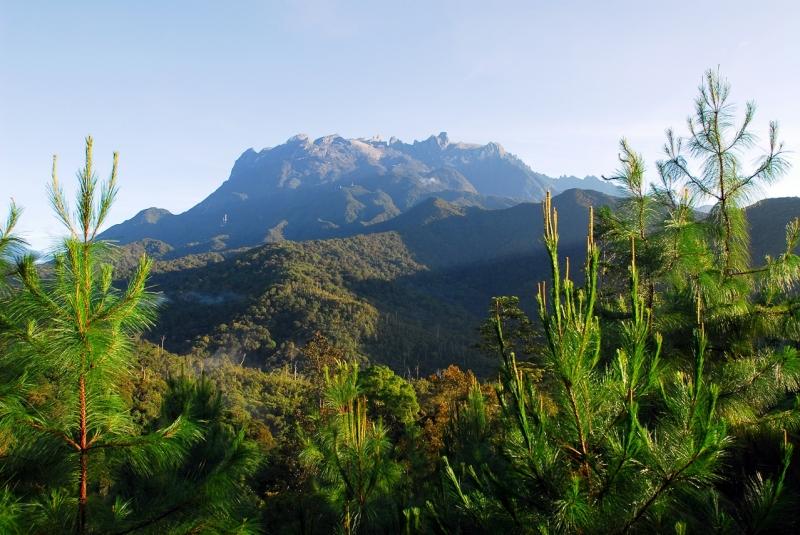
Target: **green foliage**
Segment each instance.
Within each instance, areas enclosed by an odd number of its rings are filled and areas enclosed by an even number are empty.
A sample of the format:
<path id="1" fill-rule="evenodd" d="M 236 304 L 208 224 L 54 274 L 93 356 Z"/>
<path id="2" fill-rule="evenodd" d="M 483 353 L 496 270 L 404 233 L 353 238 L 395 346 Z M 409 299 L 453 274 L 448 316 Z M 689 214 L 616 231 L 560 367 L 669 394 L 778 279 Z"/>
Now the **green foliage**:
<path id="1" fill-rule="evenodd" d="M 130 531 L 160 533 L 167 531 L 173 533 L 204 532 L 227 533 L 260 533 L 258 504 L 249 482 L 258 469 L 261 459 L 255 442 L 247 438 L 244 429 L 237 430 L 225 421 L 222 395 L 209 379 L 202 375 L 198 378 L 185 376 L 169 379 L 158 424 L 182 418 L 198 423 L 203 440 L 192 445 L 180 462 L 167 469 L 142 477 L 130 466 L 122 473 L 115 491 L 132 510 L 146 512 L 119 524 L 127 524 Z"/>
<path id="2" fill-rule="evenodd" d="M 24 533 L 23 522 L 25 514 L 25 505 L 20 502 L 7 488 L 0 490 L 0 531 L 7 534 L 14 535 Z"/>
<path id="3" fill-rule="evenodd" d="M 570 211 L 560 224 L 574 235 L 576 222 L 589 221 L 584 269 L 574 270 L 575 242 L 560 235 L 557 204 L 547 195 L 541 225 L 550 279 L 539 284 L 535 302 L 510 296 L 492 298 L 489 317 L 480 329 L 474 311 L 460 307 L 469 291 L 486 292 L 498 267 L 479 265 L 435 274 L 417 261 L 424 250 L 433 266 L 440 251 L 415 227 L 337 240 L 272 244 L 250 250 L 174 258 L 165 243 L 144 241 L 121 251 L 95 238 L 116 194 L 116 156 L 110 180 L 99 185 L 92 168 L 90 138 L 73 214 L 53 173 L 51 203 L 69 234 L 47 267 L 22 254 L 24 245 L 13 233 L 20 211 L 14 204 L 0 236 L 0 525 L 2 533 L 54 532 L 137 533 L 497 533 L 789 533 L 797 530 L 798 477 L 793 461 L 800 423 L 800 223 L 791 204 L 779 204 L 786 229 L 751 248 L 747 221 L 772 229 L 762 205 L 742 209 L 754 187 L 774 181 L 787 167 L 772 124 L 768 150 L 747 173 L 741 163 L 751 145 L 752 104 L 737 128 L 724 79 L 708 72 L 683 140 L 669 132 L 657 183 L 648 187 L 644 159 L 623 139 L 616 181 L 628 194 L 614 207 L 579 217 Z M 156 297 L 146 289 L 153 268 L 159 287 L 168 289 L 168 313 L 154 329 Z M 500 246 L 510 279 L 539 273 L 527 258 L 510 255 Z M 459 210 L 425 222 L 452 233 L 467 212 Z M 484 380 L 452 364 L 454 358 L 480 365 Z M 769 255 L 754 265 L 749 254 L 769 242 Z M 449 366 L 419 379 L 420 364 Z M 515 242 L 496 230 L 479 242 Z M 474 357 L 478 350 L 493 354 L 494 367 Z M 195 350 L 181 357 L 163 349 L 165 345 Z M 160 256 L 155 266 L 145 255 L 133 263 L 133 252 Z M 138 338 L 146 329 L 159 346 Z M 713 202 L 708 217 L 696 205 Z M 480 343 L 466 350 L 471 331 Z M 512 289 L 533 286 L 505 281 Z"/>
<path id="4" fill-rule="evenodd" d="M 669 131 L 665 149 L 668 159 L 659 166 L 673 180 L 687 180 L 687 186 L 697 193 L 712 198 L 716 203 L 711 212 L 712 229 L 717 231 L 714 236 L 714 248 L 725 274 L 746 268 L 748 257 L 746 226 L 741 209 L 742 201 L 760 186 L 772 184 L 784 173 L 788 166 L 782 144 L 778 140 L 778 127 L 776 121 L 769 124 L 769 151 L 759 158 L 756 167 L 746 172 L 740 161 L 741 152 L 753 146 L 755 139 L 749 128 L 755 113 L 755 105 L 752 101 L 747 103 L 741 124 L 736 126 L 733 106 L 728 102 L 730 87 L 727 81 L 717 72 L 708 70 L 695 103 L 695 114 L 688 119 L 689 135 L 686 141 L 690 155 L 699 160 L 700 173 L 696 175 L 689 170 L 688 163 L 681 151 L 682 143 Z"/>
<path id="5" fill-rule="evenodd" d="M 383 423 L 371 421 L 367 415 L 367 404 L 359 388 L 358 365 L 342 363 L 327 379 L 324 403 L 319 430 L 307 443 L 301 455 L 302 461 L 314 472 L 317 491 L 321 493 L 339 518 L 338 525 L 343 533 L 357 533 L 376 529 L 387 520 L 384 516 L 391 508 L 393 491 L 401 476 L 400 465 L 392 458 L 392 446 Z"/>
<path id="6" fill-rule="evenodd" d="M 497 344 L 495 318 L 500 317 L 501 326 L 505 335 L 505 342 L 508 348 L 514 351 L 520 359 L 535 359 L 542 348 L 542 341 L 533 323 L 521 307 L 519 298 L 514 296 L 493 297 L 489 313 L 490 319 L 484 322 L 480 330 L 482 342 L 480 348 L 490 354 L 496 354 L 500 349 Z"/>
<path id="7" fill-rule="evenodd" d="M 155 262 L 154 286 L 165 291 L 169 301 L 162 310 L 158 326 L 151 331 L 151 339 L 156 342 L 163 334 L 168 348 L 182 352 L 193 351 L 210 355 L 224 355 L 247 364 L 278 368 L 287 364 L 294 367 L 303 347 L 318 333 L 352 359 L 368 353 L 372 359 L 404 372 L 420 368 L 430 372 L 459 358 L 475 358 L 479 354 L 463 335 L 465 324 L 478 324 L 479 318 L 456 305 L 429 295 L 426 290 L 427 281 L 415 280 L 425 275 L 426 267 L 418 263 L 397 233 L 387 232 L 332 240 L 272 244 L 231 255 L 220 262 L 196 258 L 203 267 L 187 268 L 188 258 Z"/>
<path id="8" fill-rule="evenodd" d="M 411 424 L 416 420 L 419 408 L 415 392 L 411 384 L 397 375 L 388 366 L 378 365 L 373 365 L 359 372 L 358 379 L 358 386 L 360 391 L 366 399 L 369 413 L 374 417 L 378 417 L 391 429 L 397 430 Z"/>
<path id="9" fill-rule="evenodd" d="M 738 159 L 751 140 L 747 130 L 754 109 L 748 104 L 743 125 L 725 138 L 733 124 L 727 86 L 716 73 L 708 73 L 690 125 L 689 152 L 701 161 L 702 174 L 692 176 L 680 151 L 682 141 L 668 133 L 667 160 L 658 164 L 662 184 L 646 191 L 643 159 L 622 141 L 621 170 L 613 179 L 623 184 L 629 194 L 616 211 L 601 214 L 601 233 L 611 252 L 604 259 L 605 293 L 599 294 L 600 253 L 590 224 L 582 288 L 577 288 L 558 256 L 558 217 L 547 201 L 544 206 L 544 240 L 551 262 L 551 284 L 538 286 L 539 315 L 548 347 L 532 364 L 521 365 L 504 331 L 508 323 L 498 305 L 492 319 L 503 363 L 497 393 L 501 406 L 500 431 L 483 442 L 495 443 L 489 454 L 457 465 L 444 458 L 444 498 L 430 502 L 429 509 L 441 531 L 487 532 L 500 525 L 521 532 L 689 532 L 713 526 L 721 532 L 791 531 L 795 520 L 780 512 L 795 500 L 785 485 L 792 447 L 787 438 L 796 434 L 798 376 L 795 301 L 797 283 L 796 222 L 788 224 L 785 252 L 758 269 L 749 266 L 747 228 L 740 202 L 754 186 L 774 180 L 785 168 L 774 125 L 770 128 L 770 149 L 753 172 L 743 175 Z M 716 202 L 709 218 L 698 217 L 693 204 L 705 195 Z M 619 266 L 623 261 L 629 263 L 628 298 L 623 300 Z M 770 452 L 755 466 L 747 459 L 756 447 Z M 472 429 L 485 429 L 483 418 L 471 416 Z M 783 442 L 783 454 L 776 455 L 775 443 Z M 744 490 L 736 481 L 749 481 Z M 480 407 L 472 401 L 470 414 Z"/>
<path id="10" fill-rule="evenodd" d="M 494 316 L 497 338 L 503 360 L 498 391 L 504 430 L 498 448 L 506 463 L 501 476 L 485 463 L 473 463 L 464 471 L 470 479 L 459 478 L 448 463 L 444 464 L 450 487 L 455 490 L 455 511 L 462 510 L 461 517 L 447 521 L 485 531 L 497 521 L 521 531 L 546 532 L 602 532 L 627 531 L 646 522 L 658 530 L 659 520 L 651 511 L 666 507 L 682 488 L 710 491 L 727 438 L 715 414 L 717 389 L 705 387 L 702 378 L 704 354 L 702 334 L 693 375 L 669 377 L 658 371 L 659 339 L 649 340 L 643 301 L 639 298 L 636 265 L 631 266 L 631 299 L 635 317 L 625 325 L 626 335 L 614 361 L 604 369 L 600 367 L 600 326 L 594 314 L 599 251 L 589 232 L 584 288 L 577 289 L 568 276 L 559 276 L 557 214 L 545 203 L 545 245 L 552 259 L 553 280 L 549 306 L 544 284 L 540 285 L 539 312 L 547 340 L 543 375 L 540 379 L 518 367 L 514 352 L 506 348 L 500 315 Z M 649 422 L 640 420 L 640 403 L 659 403 L 659 415 Z M 652 399 L 669 387 L 671 395 Z"/>
<path id="11" fill-rule="evenodd" d="M 10 446 L 11 474 L 25 468 L 15 466 L 16 462 L 48 458 L 52 466 L 41 483 L 68 489 L 70 481 L 78 481 L 76 528 L 81 533 L 88 531 L 89 486 L 101 485 L 102 477 L 89 467 L 96 462 L 127 462 L 143 475 L 173 463 L 198 436 L 193 426 L 181 418 L 146 435 L 140 435 L 114 385 L 129 371 L 132 335 L 152 325 L 155 300 L 145 289 L 150 263 L 144 256 L 123 292 L 112 287 L 113 270 L 105 261 L 109 247 L 93 238 L 105 219 L 116 194 L 117 154 L 110 177 L 101 187 L 97 198 L 97 180 L 92 167 L 92 138 L 86 138 L 86 165 L 78 175 L 79 183 L 74 218 L 56 177 L 54 158 L 51 202 L 57 215 L 70 234 L 55 255 L 52 278 L 42 279 L 30 255 L 20 261 L 14 278 L 20 289 L 5 305 L 9 328 L 3 332 L 6 361 L 25 361 L 22 373 L 28 383 L 18 394 L 13 409 L 3 414 L 4 426 L 12 425 L 17 428 Z"/>
<path id="12" fill-rule="evenodd" d="M 104 222 L 116 194 L 117 154 L 109 180 L 98 186 L 92 163 L 92 138 L 86 138 L 86 165 L 79 174 L 76 208 L 73 214 L 58 182 L 54 166 L 50 193 L 52 206 L 69 234 L 53 255 L 52 269 L 40 270 L 30 255 L 20 259 L 1 298 L 0 375 L 3 379 L 0 406 L 3 460 L 0 472 L 7 487 L 3 499 L 6 524 L 35 531 L 128 532 L 139 523 L 146 525 L 153 521 L 148 509 L 132 498 L 125 486 L 133 481 L 153 481 L 192 462 L 199 447 L 213 447 L 225 452 L 225 459 L 242 457 L 243 439 L 197 423 L 203 418 L 216 418 L 211 412 L 201 415 L 187 411 L 175 412 L 155 425 L 145 425 L 155 409 L 150 405 L 133 412 L 136 388 L 128 388 L 134 375 L 133 337 L 152 324 L 157 299 L 145 289 L 151 262 L 143 255 L 123 290 L 113 286 L 112 248 L 96 239 L 98 227 Z M 193 525 L 218 518 L 231 489 L 220 482 L 236 477 L 235 463 L 212 458 L 199 461 L 206 470 L 219 472 L 215 484 L 192 485 L 190 492 L 202 507 L 191 516 Z M 0 239 L 4 266 L 20 242 L 11 235 L 18 211 L 14 208 Z M 173 519 L 175 510 L 168 510 L 156 520 Z M 198 488 L 213 490 L 197 493 Z"/>

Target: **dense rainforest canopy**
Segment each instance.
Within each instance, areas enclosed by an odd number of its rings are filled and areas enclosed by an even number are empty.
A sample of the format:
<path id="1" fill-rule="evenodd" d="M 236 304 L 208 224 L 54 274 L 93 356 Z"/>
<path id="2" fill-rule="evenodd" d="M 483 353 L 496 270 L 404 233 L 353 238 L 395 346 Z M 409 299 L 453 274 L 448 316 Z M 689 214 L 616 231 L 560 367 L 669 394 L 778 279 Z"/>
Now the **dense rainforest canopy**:
<path id="1" fill-rule="evenodd" d="M 547 196 L 541 216 L 546 266 L 530 266 L 531 273 L 549 272 L 535 296 L 500 296 L 486 301 L 487 318 L 469 351 L 473 360 L 449 364 L 433 346 L 438 372 L 410 375 L 407 357 L 375 363 L 360 352 L 359 337 L 395 336 L 397 347 L 425 321 L 439 320 L 445 333 L 430 343 L 452 344 L 461 317 L 415 301 L 415 293 L 386 291 L 392 276 L 420 271 L 415 259 L 393 235 L 306 246 L 290 243 L 238 255 L 235 266 L 257 265 L 271 287 L 232 325 L 208 322 L 213 332 L 179 356 L 142 336 L 157 331 L 158 307 L 180 307 L 150 290 L 151 261 L 142 246 L 138 258 L 96 238 L 117 193 L 117 157 L 107 182 L 96 179 L 90 137 L 73 207 L 58 182 L 55 161 L 49 199 L 67 235 L 47 265 L 37 263 L 13 231 L 22 211 L 13 204 L 0 240 L 0 533 L 635 533 L 771 533 L 796 531 L 800 473 L 795 451 L 800 425 L 800 256 L 800 219 L 792 219 L 781 237 L 782 254 L 754 259 L 745 205 L 757 189 L 767 187 L 788 169 L 776 124 L 770 124 L 766 150 L 750 169 L 752 104 L 737 119 L 725 79 L 712 70 L 705 77 L 684 137 L 669 131 L 656 177 L 648 177 L 642 157 L 623 139 L 618 173 L 609 178 L 628 193 L 615 207 L 588 211 L 585 247 L 579 257 L 561 250 L 558 213 Z M 381 325 L 369 302 L 358 299 L 341 284 L 345 276 L 405 309 L 424 308 L 418 324 Z M 304 345 L 270 353 L 292 329 L 303 331 Z M 182 280 L 162 266 L 161 285 Z M 368 262 L 351 248 L 371 250 L 380 261 Z M 212 265 L 223 257 L 182 260 Z M 224 279 L 231 267 L 223 266 L 210 286 Z M 346 330 L 343 319 L 359 324 L 360 332 Z M 310 315 L 327 329 L 311 330 Z M 697 207 L 712 202 L 708 215 Z"/>

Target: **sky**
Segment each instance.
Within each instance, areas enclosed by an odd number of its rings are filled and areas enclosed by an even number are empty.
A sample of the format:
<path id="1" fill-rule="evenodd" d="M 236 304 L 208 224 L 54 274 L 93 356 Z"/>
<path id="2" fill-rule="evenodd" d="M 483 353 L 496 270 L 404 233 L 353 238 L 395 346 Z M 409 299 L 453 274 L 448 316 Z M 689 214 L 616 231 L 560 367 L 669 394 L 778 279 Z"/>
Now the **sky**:
<path id="1" fill-rule="evenodd" d="M 539 172 L 554 176 L 611 174 L 617 166 L 618 142 L 624 135 L 648 160 L 651 177 L 668 126 L 682 133 L 704 71 L 717 66 L 732 84 L 732 100 L 741 105 L 752 98 L 759 105 L 754 128 L 764 146 L 768 121 L 776 118 L 795 167 L 781 182 L 763 193 L 768 196 L 800 195 L 800 104 L 800 1 L 691 1 L 687 2 L 531 0 L 523 2 L 421 1 L 231 1 L 46 2 L 0 0 L 0 212 L 11 197 L 25 209 L 20 229 L 37 249 L 52 245 L 61 231 L 46 202 L 45 187 L 49 180 L 52 153 L 59 155 L 59 175 L 68 188 L 82 163 L 84 136 L 94 136 L 96 166 L 102 179 L 109 173 L 112 151 L 120 151 L 120 196 L 110 215 L 110 223 L 120 222 L 153 205 L 181 213 L 203 199 L 226 179 L 235 160 L 245 149 L 276 146 L 300 131 L 314 138 L 335 133 L 346 137 L 395 136 L 408 142 L 447 130 L 451 140 L 484 143 L 495 140 Z"/>

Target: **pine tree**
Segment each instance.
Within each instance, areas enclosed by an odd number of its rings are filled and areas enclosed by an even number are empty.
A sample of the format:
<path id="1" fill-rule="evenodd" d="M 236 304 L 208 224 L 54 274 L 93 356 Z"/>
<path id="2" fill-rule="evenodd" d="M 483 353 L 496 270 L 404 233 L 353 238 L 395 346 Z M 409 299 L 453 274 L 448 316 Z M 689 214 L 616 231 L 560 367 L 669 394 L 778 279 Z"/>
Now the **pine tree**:
<path id="1" fill-rule="evenodd" d="M 789 254 L 756 266 L 751 265 L 749 249 L 750 240 L 743 206 L 762 187 L 772 184 L 786 172 L 788 165 L 776 122 L 770 122 L 767 151 L 757 158 L 754 168 L 747 171 L 741 161 L 749 156 L 757 138 L 750 130 L 755 112 L 755 103 L 747 103 L 740 125 L 735 124 L 735 106 L 730 100 L 730 86 L 718 71 L 709 70 L 705 74 L 695 105 L 695 112 L 688 120 L 688 135 L 682 138 L 669 128 L 664 149 L 666 159 L 656 162 L 660 179 L 647 190 L 644 161 L 624 139 L 621 143 L 621 170 L 611 178 L 624 186 L 627 196 L 612 215 L 607 210 L 603 221 L 606 252 L 615 262 L 615 253 L 627 249 L 631 235 L 636 238 L 643 278 L 647 283 L 648 305 L 661 330 L 683 329 L 670 340 L 689 340 L 692 326 L 690 310 L 703 316 L 715 355 L 721 345 L 747 351 L 742 345 L 757 346 L 764 331 L 758 329 L 759 318 L 752 314 L 764 312 L 763 304 L 752 300 L 753 291 L 773 292 L 776 287 L 786 288 L 796 283 L 799 274 Z M 712 202 L 709 216 L 699 215 L 697 204 Z M 767 272 L 780 276 L 768 281 Z M 685 343 L 681 349 L 688 351 L 690 346 Z"/>
<path id="2" fill-rule="evenodd" d="M 32 492 L 42 484 L 52 489 L 51 499 L 37 508 L 45 518 L 64 518 L 65 507 L 75 506 L 76 514 L 69 520 L 58 520 L 73 525 L 78 534 L 92 530 L 90 495 L 104 486 L 104 474 L 113 463 L 124 462 L 140 474 L 150 474 L 179 460 L 188 447 L 199 438 L 195 427 L 180 417 L 165 427 L 141 436 L 115 386 L 129 370 L 132 337 L 152 324 L 156 302 L 155 296 L 146 291 L 146 280 L 152 262 L 143 256 L 123 291 L 113 287 L 113 269 L 107 262 L 111 247 L 96 237 L 106 219 L 117 193 L 117 156 L 116 152 L 110 178 L 99 186 L 93 167 L 91 137 L 86 139 L 85 166 L 78 175 L 78 190 L 74 214 L 71 210 L 57 178 L 55 156 L 49 196 L 56 215 L 69 233 L 53 256 L 52 273 L 46 275 L 29 255 L 20 261 L 13 281 L 19 290 L 4 302 L 3 367 L 20 372 L 26 386 L 14 405 L 6 404 L 1 417 L 3 426 L 15 426 L 5 469 L 12 474 L 35 477 L 18 479 L 20 486 Z M 97 497 L 98 520 L 109 517 Z M 110 505 L 112 523 L 115 513 L 125 508 Z M 41 471 L 29 463 L 47 461 Z"/>
<path id="3" fill-rule="evenodd" d="M 720 259 L 723 275 L 729 277 L 747 269 L 749 260 L 749 238 L 743 212 L 743 202 L 762 186 L 771 184 L 781 177 L 788 167 L 782 143 L 778 139 L 778 126 L 776 121 L 770 122 L 768 139 L 769 149 L 759 160 L 754 169 L 745 171 L 741 161 L 742 153 L 753 146 L 755 138 L 749 129 L 755 113 L 755 104 L 751 101 L 746 104 L 743 120 L 739 126 L 735 125 L 734 106 L 729 102 L 730 86 L 718 71 L 708 70 L 695 103 L 695 113 L 688 120 L 689 137 L 684 140 L 677 137 L 668 129 L 665 150 L 668 159 L 660 165 L 665 172 L 685 181 L 688 187 L 715 203 L 711 211 L 714 233 L 714 251 Z M 685 141 L 690 155 L 698 160 L 699 173 L 692 172 L 682 150 Z"/>
<path id="4" fill-rule="evenodd" d="M 21 253 L 25 243 L 14 232 L 22 210 L 12 201 L 5 225 L 0 228 L 0 460 L 8 456 L 15 433 L 13 422 L 8 416 L 21 410 L 24 400 L 20 393 L 25 391 L 27 384 L 23 363 L 6 358 L 7 342 L 4 333 L 13 325 L 7 313 L 8 302 L 14 297 L 14 289 L 9 285 L 16 256 Z M 7 487 L 0 489 L 0 532 L 12 534 L 23 533 L 24 517 L 27 506 Z"/>
<path id="5" fill-rule="evenodd" d="M 800 281 L 800 257 L 794 254 L 800 233 L 798 219 L 787 225 L 785 252 L 776 258 L 765 258 L 761 264 L 752 265 L 749 254 L 749 237 L 743 203 L 762 186 L 772 184 L 788 167 L 775 122 L 770 124 L 769 149 L 747 173 L 740 162 L 756 140 L 750 130 L 756 105 L 748 103 L 740 126 L 734 126 L 734 105 L 729 101 L 730 85 L 715 71 L 707 71 L 695 103 L 695 114 L 688 119 L 689 135 L 684 139 L 667 130 L 666 160 L 657 162 L 659 181 L 644 194 L 641 187 L 629 187 L 629 196 L 608 226 L 606 234 L 615 249 L 626 246 L 625 228 L 644 229 L 651 246 L 643 248 L 646 263 L 660 267 L 649 272 L 656 287 L 656 302 L 649 303 L 658 329 L 665 333 L 671 361 L 679 362 L 691 360 L 691 330 L 702 321 L 709 341 L 709 370 L 722 387 L 720 407 L 741 432 L 751 426 L 781 429 L 770 422 L 780 421 L 790 430 L 797 429 L 786 406 L 795 398 L 797 374 L 794 350 L 788 343 L 799 341 L 797 286 Z M 623 142 L 623 167 L 617 179 L 632 186 L 643 183 L 642 159 Z M 710 199 L 714 203 L 708 218 L 698 214 L 696 204 Z M 627 206 L 652 206 L 642 226 L 641 212 L 626 210 Z M 683 147 L 689 147 L 689 157 L 682 155 Z M 692 175 L 691 168 L 696 166 L 702 171 Z"/>
<path id="6" fill-rule="evenodd" d="M 392 456 L 392 446 L 382 422 L 371 421 L 367 414 L 367 403 L 358 386 L 358 364 L 341 363 L 333 373 L 326 374 L 326 385 L 323 410 L 318 431 L 308 440 L 301 454 L 302 461 L 316 475 L 316 488 L 334 509 L 339 517 L 339 528 L 345 534 L 360 533 L 376 528 L 386 522 L 386 518 L 380 518 L 380 513 L 390 511 L 391 495 L 401 476 L 400 466 Z"/>
<path id="7" fill-rule="evenodd" d="M 14 326 L 8 314 L 8 307 L 16 292 L 11 285 L 11 280 L 15 265 L 15 260 L 22 251 L 26 243 L 14 233 L 22 210 L 12 201 L 5 225 L 0 228 L 0 349 L 4 355 L 7 341 L 3 334 Z M 21 401 L 20 394 L 23 390 L 26 381 L 22 369 L 21 362 L 1 357 L 3 363 L 0 367 L 0 410 L 0 445 L 3 452 L 7 449 L 13 427 L 8 419 L 2 418 L 3 415 L 19 410 L 18 405 Z"/>
<path id="8" fill-rule="evenodd" d="M 192 444 L 180 462 L 155 474 L 140 474 L 130 467 L 124 466 L 116 475 L 116 480 L 112 491 L 129 504 L 132 512 L 119 526 L 114 533 L 183 533 L 200 532 L 249 534 L 260 533 L 258 501 L 249 483 L 262 461 L 254 443 L 245 437 L 244 430 L 236 430 L 225 419 L 222 392 L 202 373 L 198 379 L 185 373 L 177 377 L 169 378 L 159 420 L 156 425 L 167 425 L 179 418 L 185 418 L 197 424 L 203 439 Z"/>
<path id="9" fill-rule="evenodd" d="M 764 526 L 789 527 L 794 520 L 780 515 L 792 498 L 784 484 L 793 446 L 782 436 L 782 461 L 765 475 L 740 464 L 736 476 L 750 482 L 742 497 L 724 487 L 726 464 L 734 453 L 735 425 L 752 426 L 759 415 L 773 424 L 773 431 L 792 422 L 798 411 L 787 407 L 782 413 L 769 412 L 787 391 L 797 391 L 795 352 L 784 350 L 778 359 L 762 353 L 760 364 L 739 361 L 711 362 L 702 314 L 696 314 L 690 361 L 668 359 L 662 352 L 662 337 L 652 330 L 647 299 L 641 295 L 635 238 L 631 237 L 627 314 L 618 327 L 613 355 L 603 353 L 603 328 L 596 315 L 599 253 L 590 224 L 583 287 L 576 286 L 558 256 L 558 218 L 547 197 L 545 204 L 545 246 L 551 261 L 551 285 L 539 284 L 539 316 L 547 343 L 538 372 L 520 366 L 512 349 L 506 344 L 499 313 L 493 319 L 502 362 L 497 397 L 501 406 L 499 435 L 488 441 L 496 443 L 494 453 L 454 466 L 445 458 L 443 466 L 445 497 L 428 504 L 434 524 L 440 531 L 489 532 L 498 529 L 537 533 L 616 533 L 694 530 L 711 524 L 748 532 Z M 481 406 L 474 401 L 464 410 L 475 432 L 485 429 L 484 416 L 474 416 Z"/>
<path id="10" fill-rule="evenodd" d="M 615 175 L 603 179 L 617 183 L 625 194 L 613 211 L 604 207 L 600 212 L 599 219 L 605 226 L 605 262 L 612 266 L 626 265 L 630 263 L 631 240 L 639 256 L 639 266 L 642 276 L 642 294 L 646 296 L 647 306 L 652 312 L 656 295 L 655 280 L 664 264 L 659 244 L 653 240 L 651 235 L 654 230 L 654 218 L 657 214 L 657 207 L 653 195 L 649 194 L 645 176 L 646 165 L 643 157 L 633 149 L 624 137 L 620 142 L 620 167 Z M 625 286 L 626 282 L 613 290 L 620 290 Z M 612 270 L 609 279 L 613 278 L 616 270 Z"/>
<path id="11" fill-rule="evenodd" d="M 551 284 L 538 286 L 539 317 L 548 347 L 533 361 L 540 370 L 518 364 L 513 345 L 506 342 L 504 318 L 497 312 L 493 319 L 502 363 L 497 396 L 502 406 L 495 458 L 453 466 L 445 459 L 443 473 L 448 499 L 431 502 L 431 513 L 440 530 L 490 531 L 498 526 L 533 532 L 684 532 L 711 527 L 722 532 L 791 531 L 795 518 L 781 514 L 795 500 L 786 479 L 800 417 L 800 373 L 797 294 L 800 260 L 794 253 L 800 236 L 798 220 L 787 225 L 786 251 L 760 268 L 750 266 L 744 200 L 759 184 L 770 184 L 787 168 L 774 122 L 770 127 L 769 150 L 753 170 L 745 174 L 739 161 L 753 139 L 748 130 L 755 106 L 748 104 L 742 126 L 734 128 L 728 85 L 714 71 L 708 71 L 685 141 L 668 132 L 667 160 L 657 163 L 661 182 L 647 191 L 642 158 L 623 140 L 620 171 L 612 178 L 628 191 L 617 210 L 602 215 L 605 242 L 612 250 L 603 260 L 616 273 L 622 261 L 629 263 L 628 298 L 623 300 L 612 274 L 610 287 L 598 293 L 600 254 L 590 222 L 583 288 L 577 288 L 558 255 L 557 214 L 545 200 L 544 242 L 551 264 Z M 716 202 L 709 217 L 697 215 L 696 202 L 709 197 Z M 695 177 L 680 149 L 686 143 L 702 171 Z M 751 462 L 754 443 L 761 451 L 758 464 Z"/>

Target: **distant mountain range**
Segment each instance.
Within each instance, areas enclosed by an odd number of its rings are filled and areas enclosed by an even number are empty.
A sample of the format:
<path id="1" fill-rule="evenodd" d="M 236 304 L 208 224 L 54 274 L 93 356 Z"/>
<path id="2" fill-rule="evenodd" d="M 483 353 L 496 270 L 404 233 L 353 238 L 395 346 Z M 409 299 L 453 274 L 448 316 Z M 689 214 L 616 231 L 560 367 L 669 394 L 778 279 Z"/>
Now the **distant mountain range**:
<path id="1" fill-rule="evenodd" d="M 349 236 L 385 223 L 429 198 L 438 198 L 457 206 L 473 206 L 485 208 L 504 208 L 526 201 L 540 201 L 548 190 L 556 194 L 571 188 L 593 190 L 612 195 L 619 193 L 616 187 L 596 177 L 570 177 L 552 178 L 534 171 L 521 160 L 496 143 L 481 145 L 451 142 L 446 133 L 408 144 L 393 138 L 387 142 L 376 139 L 348 139 L 335 135 L 312 140 L 304 135 L 294 136 L 282 145 L 257 152 L 252 149 L 245 151 L 234 164 L 229 179 L 203 201 L 186 212 L 177 215 L 163 209 L 151 208 L 142 211 L 134 217 L 105 231 L 100 237 L 124 244 L 148 238 L 168 244 L 176 255 L 259 245 L 288 239 L 299 240 Z"/>

